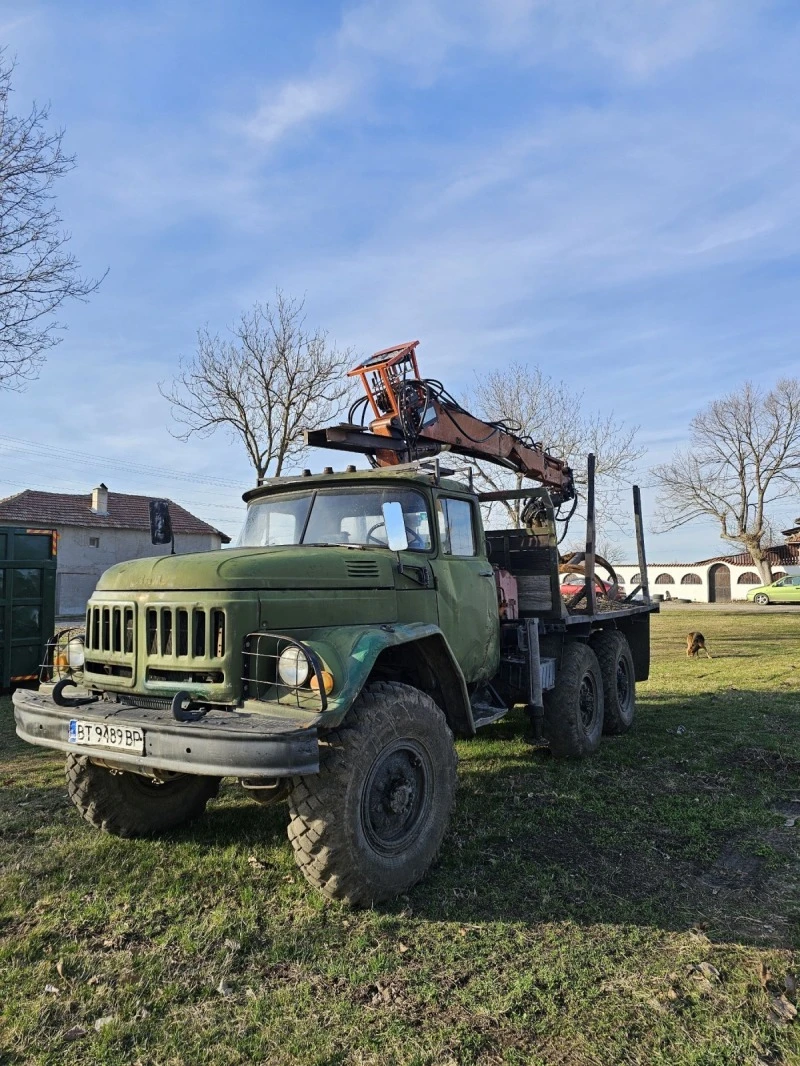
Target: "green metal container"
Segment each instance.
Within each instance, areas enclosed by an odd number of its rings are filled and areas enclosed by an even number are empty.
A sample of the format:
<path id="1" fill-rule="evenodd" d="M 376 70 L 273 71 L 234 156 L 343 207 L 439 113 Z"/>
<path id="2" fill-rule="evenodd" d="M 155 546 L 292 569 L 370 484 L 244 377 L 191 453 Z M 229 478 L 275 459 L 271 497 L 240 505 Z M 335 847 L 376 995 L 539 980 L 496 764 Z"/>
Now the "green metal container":
<path id="1" fill-rule="evenodd" d="M 57 553 L 57 534 L 52 530 L 0 526 L 0 690 L 7 689 L 13 684 L 38 678 L 40 665 L 43 661 L 47 642 L 54 632 Z"/>

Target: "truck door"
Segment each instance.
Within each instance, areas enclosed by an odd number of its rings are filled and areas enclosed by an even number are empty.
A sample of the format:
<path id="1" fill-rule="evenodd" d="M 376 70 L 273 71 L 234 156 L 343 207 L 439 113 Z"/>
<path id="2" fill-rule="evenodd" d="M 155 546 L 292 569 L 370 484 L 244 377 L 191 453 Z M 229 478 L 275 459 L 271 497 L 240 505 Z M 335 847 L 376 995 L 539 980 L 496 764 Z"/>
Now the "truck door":
<path id="1" fill-rule="evenodd" d="M 437 583 L 439 624 L 459 663 L 468 683 L 489 678 L 496 672 L 499 662 L 499 614 L 493 570 L 486 556 L 482 525 L 476 502 L 441 494 L 436 501 L 439 538 L 439 551 L 432 564 Z"/>

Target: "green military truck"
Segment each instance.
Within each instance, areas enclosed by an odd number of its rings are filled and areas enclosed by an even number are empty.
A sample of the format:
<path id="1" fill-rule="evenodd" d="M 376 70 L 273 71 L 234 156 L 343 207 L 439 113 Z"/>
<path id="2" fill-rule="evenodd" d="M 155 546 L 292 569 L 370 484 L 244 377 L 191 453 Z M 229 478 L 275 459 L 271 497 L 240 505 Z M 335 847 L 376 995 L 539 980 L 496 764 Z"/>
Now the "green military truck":
<path id="1" fill-rule="evenodd" d="M 526 488 L 525 528 L 484 532 L 479 495 L 467 479 L 447 475 L 436 458 L 272 480 L 246 493 L 247 517 L 236 549 L 134 560 L 108 569 L 88 604 L 84 638 L 67 634 L 67 653 L 57 643 L 49 684 L 13 694 L 18 735 L 29 742 L 66 752 L 68 793 L 85 819 L 99 829 L 126 837 L 168 831 L 200 815 L 224 777 L 236 778 L 255 800 L 289 803 L 289 838 L 305 878 L 330 897 L 365 906 L 406 891 L 426 873 L 441 846 L 457 788 L 454 737 L 468 737 L 521 703 L 555 756 L 584 756 L 596 751 L 603 733 L 623 733 L 633 722 L 636 682 L 648 677 L 650 604 L 607 592 L 597 596 L 590 491 L 587 553 L 582 565 L 587 577 L 583 593 L 566 604 L 560 593 L 556 522 L 559 490 Z M 378 450 L 351 425 L 331 433 L 337 446 Z M 163 512 L 154 529 L 157 540 L 170 535 Z M 381 437 L 381 450 L 392 449 L 399 436 Z M 435 428 L 429 419 L 426 439 L 432 448 Z M 392 458 L 409 458 L 398 446 Z"/>

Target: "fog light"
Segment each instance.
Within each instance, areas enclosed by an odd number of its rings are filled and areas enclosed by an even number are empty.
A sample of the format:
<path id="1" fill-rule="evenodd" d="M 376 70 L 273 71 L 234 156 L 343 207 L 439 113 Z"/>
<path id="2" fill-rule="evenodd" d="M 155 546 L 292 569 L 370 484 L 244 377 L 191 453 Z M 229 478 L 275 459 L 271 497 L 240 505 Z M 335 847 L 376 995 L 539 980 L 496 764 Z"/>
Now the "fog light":
<path id="1" fill-rule="evenodd" d="M 290 687 L 299 687 L 307 680 L 310 670 L 310 664 L 304 652 L 297 646 L 289 645 L 281 654 L 278 660 L 278 671 L 280 678 L 284 684 Z"/>
<path id="2" fill-rule="evenodd" d="M 326 694 L 330 694 L 332 692 L 334 685 L 334 678 L 328 671 L 322 670 L 320 675 L 322 680 L 323 687 Z M 315 691 L 319 691 L 320 686 L 316 673 L 311 679 L 310 684 L 310 688 Z"/>

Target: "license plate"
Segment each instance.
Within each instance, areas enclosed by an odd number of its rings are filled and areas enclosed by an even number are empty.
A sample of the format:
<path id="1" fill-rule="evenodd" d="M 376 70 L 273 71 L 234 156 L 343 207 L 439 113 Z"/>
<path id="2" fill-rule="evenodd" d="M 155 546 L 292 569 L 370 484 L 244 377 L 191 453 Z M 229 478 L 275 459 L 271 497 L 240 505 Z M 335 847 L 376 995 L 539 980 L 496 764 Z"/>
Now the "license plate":
<path id="1" fill-rule="evenodd" d="M 86 746 L 93 746 L 144 754 L 145 750 L 144 730 L 133 726 L 112 724 L 104 722 L 90 722 L 72 719 L 69 724 L 69 743 Z"/>

